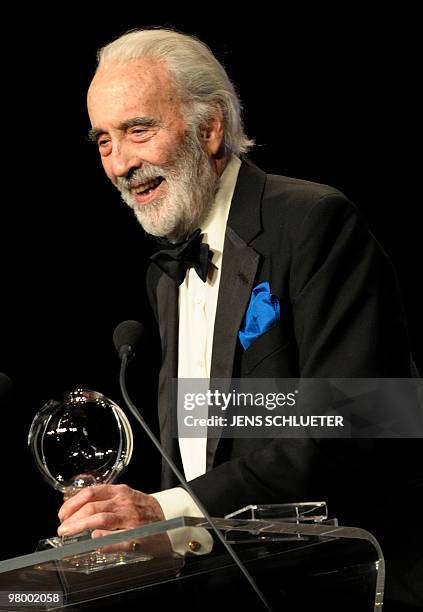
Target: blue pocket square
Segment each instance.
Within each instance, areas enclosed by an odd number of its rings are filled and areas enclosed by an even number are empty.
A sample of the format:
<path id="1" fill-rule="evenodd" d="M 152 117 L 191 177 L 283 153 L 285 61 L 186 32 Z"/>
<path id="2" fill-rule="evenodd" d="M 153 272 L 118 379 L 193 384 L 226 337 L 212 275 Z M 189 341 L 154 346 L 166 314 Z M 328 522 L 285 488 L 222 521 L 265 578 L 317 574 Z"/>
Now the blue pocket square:
<path id="1" fill-rule="evenodd" d="M 248 307 L 242 324 L 238 334 L 239 339 L 245 351 L 254 340 L 264 333 L 280 320 L 280 305 L 277 297 L 271 294 L 269 282 L 262 282 L 253 289 Z"/>

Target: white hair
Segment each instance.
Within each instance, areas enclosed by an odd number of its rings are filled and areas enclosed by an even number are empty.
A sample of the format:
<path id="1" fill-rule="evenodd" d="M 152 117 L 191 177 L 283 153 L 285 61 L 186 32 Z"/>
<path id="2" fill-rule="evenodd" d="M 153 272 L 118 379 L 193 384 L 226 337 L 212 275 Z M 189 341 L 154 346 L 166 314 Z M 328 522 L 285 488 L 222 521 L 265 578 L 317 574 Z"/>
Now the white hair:
<path id="1" fill-rule="evenodd" d="M 195 37 L 167 29 L 141 29 L 126 33 L 97 52 L 98 68 L 109 62 L 130 61 L 146 57 L 166 62 L 167 67 L 173 79 L 185 109 L 185 118 L 189 127 L 193 127 L 197 130 L 204 129 L 215 115 L 217 107 L 222 111 L 224 124 L 224 144 L 227 150 L 237 155 L 247 152 L 254 142 L 247 137 L 244 131 L 241 114 L 241 104 L 234 87 L 225 70 L 205 44 Z"/>

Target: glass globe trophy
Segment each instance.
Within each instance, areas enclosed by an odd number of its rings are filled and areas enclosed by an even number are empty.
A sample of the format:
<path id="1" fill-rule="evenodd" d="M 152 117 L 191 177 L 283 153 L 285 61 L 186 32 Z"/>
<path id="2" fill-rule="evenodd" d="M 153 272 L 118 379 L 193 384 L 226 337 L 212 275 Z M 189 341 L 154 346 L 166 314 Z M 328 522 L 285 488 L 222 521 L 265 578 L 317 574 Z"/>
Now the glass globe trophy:
<path id="1" fill-rule="evenodd" d="M 115 481 L 130 462 L 133 446 L 133 436 L 129 422 L 121 407 L 100 393 L 92 390 L 79 389 L 65 393 L 61 402 L 49 400 L 36 415 L 29 431 L 28 442 L 37 466 L 46 481 L 57 490 L 61 491 L 66 499 L 78 492 L 82 487 L 109 484 Z M 142 556 L 124 552 L 112 553 L 104 553 L 98 551 L 74 557 L 66 562 L 76 571 L 92 571 L 121 563 L 145 560 Z M 38 549 L 61 546 L 67 543 L 91 538 L 91 530 L 71 537 L 54 537 L 40 541 Z"/>

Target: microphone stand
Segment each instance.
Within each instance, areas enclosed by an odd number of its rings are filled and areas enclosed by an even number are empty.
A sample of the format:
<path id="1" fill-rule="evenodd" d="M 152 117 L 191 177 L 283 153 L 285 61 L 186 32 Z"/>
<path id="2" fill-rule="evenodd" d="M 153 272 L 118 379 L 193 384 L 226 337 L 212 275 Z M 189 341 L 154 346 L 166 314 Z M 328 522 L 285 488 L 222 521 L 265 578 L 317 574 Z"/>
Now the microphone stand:
<path id="1" fill-rule="evenodd" d="M 197 505 L 201 511 L 219 540 L 227 551 L 261 601 L 266 610 L 272 612 L 272 608 L 250 574 L 233 549 L 225 539 L 222 534 L 216 526 L 213 520 L 201 502 L 192 490 L 172 459 L 168 456 L 132 401 L 127 391 L 126 384 L 126 374 L 127 366 L 130 360 L 130 346 L 128 350 L 121 355 L 121 363 L 119 380 L 122 396 L 127 406 L 131 413 L 141 426 L 170 468 L 178 480 Z"/>

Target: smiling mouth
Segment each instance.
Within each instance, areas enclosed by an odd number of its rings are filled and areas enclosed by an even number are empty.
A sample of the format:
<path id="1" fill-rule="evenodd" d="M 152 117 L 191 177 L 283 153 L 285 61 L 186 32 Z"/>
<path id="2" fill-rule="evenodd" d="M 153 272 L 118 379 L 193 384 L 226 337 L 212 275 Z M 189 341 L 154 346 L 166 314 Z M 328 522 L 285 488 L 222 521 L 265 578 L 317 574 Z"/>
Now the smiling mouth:
<path id="1" fill-rule="evenodd" d="M 157 178 L 149 180 L 131 189 L 131 190 L 134 195 L 142 195 L 140 194 L 146 195 L 152 192 L 163 182 L 164 178 L 162 177 L 157 177 Z"/>

